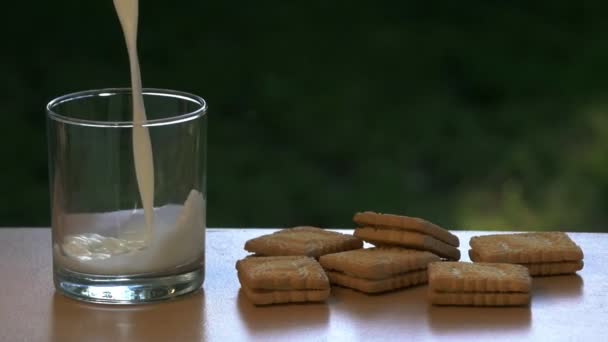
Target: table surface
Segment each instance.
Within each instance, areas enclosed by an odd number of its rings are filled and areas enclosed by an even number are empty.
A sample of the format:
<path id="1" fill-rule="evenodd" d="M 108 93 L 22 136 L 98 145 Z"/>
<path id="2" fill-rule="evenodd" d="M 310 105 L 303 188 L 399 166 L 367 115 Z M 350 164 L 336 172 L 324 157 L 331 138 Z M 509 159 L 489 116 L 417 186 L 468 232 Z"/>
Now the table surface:
<path id="1" fill-rule="evenodd" d="M 247 255 L 242 246 L 247 239 L 270 232 L 262 229 L 208 229 L 206 278 L 203 288 L 194 294 L 164 303 L 133 306 L 108 306 L 82 303 L 57 294 L 53 288 L 50 229 L 6 228 L 0 230 L 0 341 L 197 341 L 286 340 L 290 341 L 359 340 L 382 340 L 408 337 L 417 340 L 503 340 L 540 339 L 552 341 L 561 340 L 596 340 L 608 336 L 608 277 L 606 273 L 608 262 L 608 233 L 570 233 L 571 237 L 581 246 L 585 254 L 585 268 L 576 275 L 534 278 L 532 300 L 530 307 L 499 308 L 439 307 L 429 305 L 426 300 L 427 287 L 423 286 L 379 295 L 366 295 L 349 289 L 334 287 L 330 299 L 325 303 L 280 305 L 261 307 L 253 306 L 241 292 L 234 267 L 235 261 Z M 487 232 L 455 231 L 461 241 L 462 260 L 468 260 L 466 252 L 470 236 L 487 234 Z"/>

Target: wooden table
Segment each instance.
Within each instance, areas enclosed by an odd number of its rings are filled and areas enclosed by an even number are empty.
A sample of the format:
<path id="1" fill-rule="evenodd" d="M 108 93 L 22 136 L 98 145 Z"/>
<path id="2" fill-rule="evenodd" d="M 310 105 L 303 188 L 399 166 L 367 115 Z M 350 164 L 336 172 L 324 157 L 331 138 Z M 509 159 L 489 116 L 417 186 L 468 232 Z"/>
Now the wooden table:
<path id="1" fill-rule="evenodd" d="M 304 304 L 255 307 L 240 293 L 234 265 L 236 260 L 246 255 L 242 247 L 247 239 L 270 231 L 257 229 L 209 229 L 207 233 L 207 267 L 204 287 L 197 293 L 166 303 L 124 307 L 87 304 L 69 299 L 55 292 L 52 283 L 50 229 L 0 229 L 0 341 L 214 341 L 271 340 L 296 341 L 352 341 L 395 340 L 407 337 L 416 340 L 499 340 L 512 341 L 527 339 L 554 341 L 561 340 L 608 340 L 608 234 L 574 233 L 569 234 L 585 251 L 585 267 L 578 275 L 534 278 L 532 303 L 530 307 L 504 308 L 436 307 L 427 304 L 425 286 L 379 295 L 370 296 L 343 288 L 333 288 L 330 300 L 324 304 Z M 456 232 L 461 240 L 461 250 L 466 259 L 469 238 L 485 232 L 462 232 Z"/>

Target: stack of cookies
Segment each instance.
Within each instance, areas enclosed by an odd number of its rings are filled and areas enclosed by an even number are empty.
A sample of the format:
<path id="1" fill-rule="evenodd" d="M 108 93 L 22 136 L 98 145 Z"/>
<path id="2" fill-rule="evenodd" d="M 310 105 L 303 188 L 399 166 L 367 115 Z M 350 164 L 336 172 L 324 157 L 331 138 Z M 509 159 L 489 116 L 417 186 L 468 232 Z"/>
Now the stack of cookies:
<path id="1" fill-rule="evenodd" d="M 322 268 L 314 259 L 303 256 L 281 256 L 277 257 L 250 257 L 237 261 L 236 268 L 241 287 L 247 297 L 256 305 L 262 305 L 278 303 L 297 302 L 323 301 L 327 299 L 330 293 L 330 287 L 328 279 Z"/>
<path id="2" fill-rule="evenodd" d="M 520 264 L 528 268 L 530 275 L 537 276 L 568 274 L 574 273 L 583 268 L 583 253 L 580 247 L 573 242 L 568 235 L 562 232 L 537 232 L 533 233 L 498 234 L 481 236 L 471 238 L 469 254 L 471 260 L 475 262 L 509 263 Z"/>
<path id="3" fill-rule="evenodd" d="M 443 258 L 451 260 L 460 260 L 459 241 L 458 237 L 443 228 L 423 219 L 411 217 L 369 212 L 356 213 L 353 219 L 357 226 L 354 235 L 359 238 L 376 246 L 396 246 L 427 251 L 431 252 Z"/>
<path id="4" fill-rule="evenodd" d="M 530 301 L 531 279 L 527 269 L 519 265 L 500 263 L 441 262 L 429 264 L 429 299 L 432 304 L 441 305 L 503 306 L 510 306 L 527 305 Z"/>
<path id="5" fill-rule="evenodd" d="M 358 290 L 367 293 L 377 293 L 409 287 L 427 282 L 427 267 L 429 263 L 441 260 L 438 256 L 428 252 L 398 248 L 369 248 L 324 255 L 319 260 L 329 278 L 330 283 Z"/>

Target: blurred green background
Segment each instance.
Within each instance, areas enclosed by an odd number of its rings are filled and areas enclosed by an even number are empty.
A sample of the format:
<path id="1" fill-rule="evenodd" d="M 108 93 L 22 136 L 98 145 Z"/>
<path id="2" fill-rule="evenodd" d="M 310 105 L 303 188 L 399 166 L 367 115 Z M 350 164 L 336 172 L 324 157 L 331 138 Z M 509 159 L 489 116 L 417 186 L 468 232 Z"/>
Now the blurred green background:
<path id="1" fill-rule="evenodd" d="M 607 1 L 458 1 L 222 1 L 216 0 L 161 2 L 141 1 L 139 49 L 144 86 L 179 89 L 200 95 L 209 101 L 208 225 L 214 227 L 279 227 L 305 224 L 335 227 L 352 227 L 351 217 L 355 211 L 370 210 L 424 217 L 453 229 L 556 229 L 572 231 L 608 231 L 608 26 L 605 19 Z M 78 90 L 129 85 L 128 62 L 121 32 L 111 1 L 60 1 L 13 4 L 0 24 L 4 36 L 0 64 L 0 109 L 3 119 L 0 149 L 3 156 L 0 210 L 1 226 L 46 226 L 50 223 L 44 105 L 54 97 Z"/>

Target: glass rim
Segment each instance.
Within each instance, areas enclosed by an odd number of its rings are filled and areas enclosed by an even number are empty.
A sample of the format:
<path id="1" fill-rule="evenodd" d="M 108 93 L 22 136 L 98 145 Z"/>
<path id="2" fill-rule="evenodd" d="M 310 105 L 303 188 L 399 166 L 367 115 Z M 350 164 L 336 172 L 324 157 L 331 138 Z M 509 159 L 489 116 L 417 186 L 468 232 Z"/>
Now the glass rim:
<path id="1" fill-rule="evenodd" d="M 131 94 L 132 89 L 125 87 L 118 87 L 116 88 L 109 88 L 95 89 L 75 92 L 63 95 L 56 98 L 47 103 L 46 108 L 47 116 L 51 119 L 70 124 L 93 127 L 133 127 L 135 123 L 131 120 L 121 121 L 80 119 L 60 114 L 53 109 L 57 106 L 67 102 L 98 96 L 109 96 L 121 94 Z M 170 97 L 192 102 L 200 105 L 200 108 L 190 112 L 158 119 L 145 120 L 142 124 L 145 127 L 160 126 L 179 123 L 189 121 L 206 115 L 207 111 L 207 103 L 202 97 L 186 92 L 168 89 L 156 88 L 143 88 L 141 92 L 145 95 L 149 95 L 165 97 Z"/>

